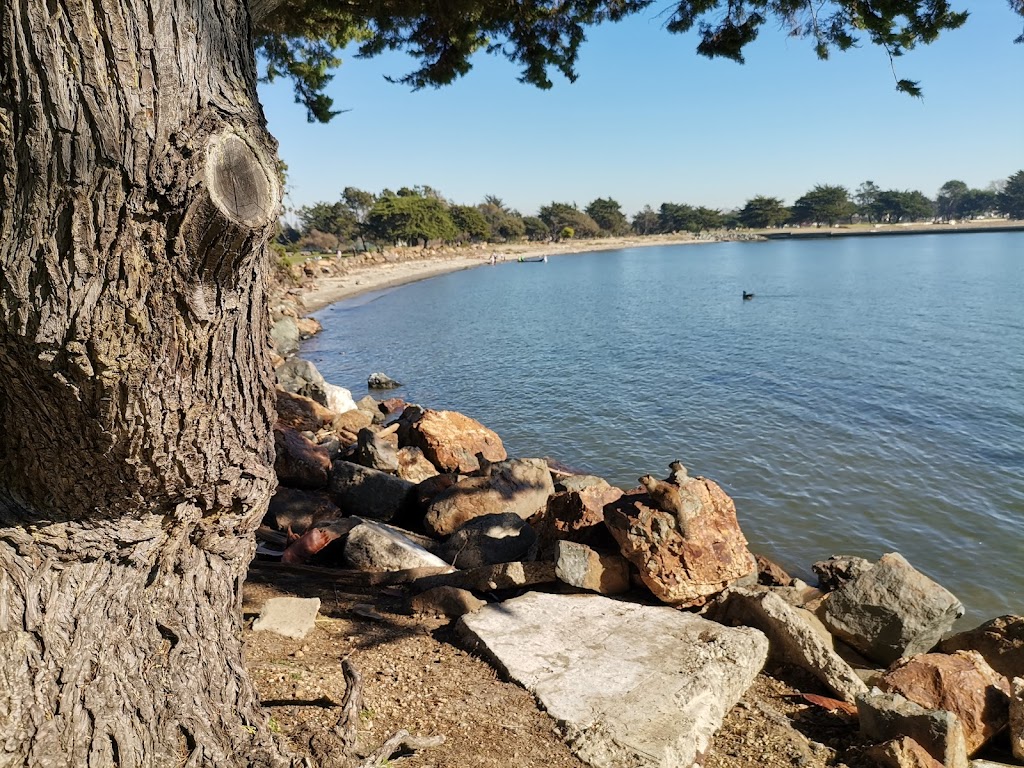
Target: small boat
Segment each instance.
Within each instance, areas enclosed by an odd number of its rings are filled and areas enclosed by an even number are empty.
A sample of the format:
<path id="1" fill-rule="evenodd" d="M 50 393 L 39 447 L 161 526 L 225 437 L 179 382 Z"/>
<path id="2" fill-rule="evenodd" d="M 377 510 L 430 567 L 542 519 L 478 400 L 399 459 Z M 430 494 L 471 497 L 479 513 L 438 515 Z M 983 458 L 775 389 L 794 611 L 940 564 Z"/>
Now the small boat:
<path id="1" fill-rule="evenodd" d="M 547 256 L 539 256 L 537 257 L 526 258 L 520 257 L 519 260 L 520 263 L 542 263 L 547 261 Z"/>

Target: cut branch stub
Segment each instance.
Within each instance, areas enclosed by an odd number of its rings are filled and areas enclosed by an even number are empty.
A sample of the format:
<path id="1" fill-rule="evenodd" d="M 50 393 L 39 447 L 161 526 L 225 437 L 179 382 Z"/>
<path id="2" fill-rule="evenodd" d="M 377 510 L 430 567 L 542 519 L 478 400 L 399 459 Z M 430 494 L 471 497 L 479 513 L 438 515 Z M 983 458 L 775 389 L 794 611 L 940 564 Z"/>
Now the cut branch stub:
<path id="1" fill-rule="evenodd" d="M 204 283 L 227 287 L 233 286 L 243 258 L 253 254 L 252 238 L 263 239 L 277 215 L 281 189 L 273 165 L 256 145 L 231 129 L 211 137 L 207 147 L 204 182 L 205 191 L 190 208 L 185 218 L 183 229 L 186 252 L 195 269 L 195 278 Z"/>

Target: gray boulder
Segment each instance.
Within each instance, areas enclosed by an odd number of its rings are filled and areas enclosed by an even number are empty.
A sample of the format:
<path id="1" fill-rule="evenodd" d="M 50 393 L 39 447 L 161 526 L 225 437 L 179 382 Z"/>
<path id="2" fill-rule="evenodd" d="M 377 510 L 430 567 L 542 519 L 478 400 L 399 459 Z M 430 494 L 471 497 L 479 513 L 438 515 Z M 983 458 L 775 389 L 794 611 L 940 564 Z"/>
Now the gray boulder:
<path id="1" fill-rule="evenodd" d="M 964 608 L 954 595 L 915 569 L 899 554 L 891 553 L 883 556 L 876 565 L 831 594 L 821 607 L 821 618 L 831 632 L 868 657 L 887 665 L 899 658 L 929 651 L 964 612 Z"/>
<path id="2" fill-rule="evenodd" d="M 528 554 L 536 547 L 537 537 L 530 525 L 516 514 L 508 512 L 481 516 L 469 520 L 453 533 L 443 544 L 440 553 L 442 558 L 452 565 L 462 569 L 529 559 Z"/>
<path id="3" fill-rule="evenodd" d="M 626 593 L 631 586 L 629 563 L 620 555 L 602 554 L 581 543 L 565 540 L 560 540 L 555 543 L 555 572 L 560 581 L 574 587 L 608 595 Z"/>
<path id="4" fill-rule="evenodd" d="M 277 352 L 282 358 L 287 358 L 297 353 L 299 349 L 300 335 L 299 327 L 294 317 L 284 316 L 274 322 L 271 328 L 271 337 Z"/>
<path id="5" fill-rule="evenodd" d="M 792 606 L 770 590 L 751 588 L 730 588 L 715 600 L 704 613 L 708 617 L 727 624 L 755 627 L 765 633 L 770 643 L 769 655 L 774 659 L 804 668 L 820 680 L 843 699 L 852 703 L 858 695 L 868 693 L 868 688 L 849 664 L 834 651 L 831 637 L 815 616 L 809 612 Z"/>
<path id="6" fill-rule="evenodd" d="M 818 576 L 818 587 L 824 591 L 832 591 L 865 573 L 874 565 L 862 557 L 834 555 L 823 561 L 814 562 L 811 567 L 812 571 Z"/>
<path id="7" fill-rule="evenodd" d="M 367 383 L 368 388 L 373 389 L 389 389 L 401 386 L 400 382 L 395 381 L 385 374 L 381 372 L 374 372 L 369 375 Z"/>
<path id="8" fill-rule="evenodd" d="M 483 650 L 502 672 L 534 694 L 561 727 L 570 748 L 584 761 L 597 768 L 691 768 L 701 759 L 725 716 L 751 684 L 764 664 L 769 644 L 758 630 L 728 628 L 671 608 L 636 605 L 595 595 L 558 595 L 531 593 L 460 618 L 458 628 L 470 644 Z"/>
<path id="9" fill-rule="evenodd" d="M 428 568 L 447 567 L 447 563 L 429 552 L 418 544 L 389 527 L 369 521 L 363 521 L 350 531 L 345 543 L 344 554 L 345 560 L 354 568 L 366 571 L 392 571 L 428 567 Z"/>
<path id="10" fill-rule="evenodd" d="M 309 398 L 339 414 L 355 409 L 356 405 L 349 390 L 327 382 L 312 362 L 293 356 L 275 370 L 279 386 L 286 391 Z"/>
<path id="11" fill-rule="evenodd" d="M 356 515 L 377 520 L 388 521 L 392 519 L 413 502 L 415 485 L 392 475 L 347 461 L 340 460 L 333 463 L 328 489 L 332 499 L 345 514 Z"/>

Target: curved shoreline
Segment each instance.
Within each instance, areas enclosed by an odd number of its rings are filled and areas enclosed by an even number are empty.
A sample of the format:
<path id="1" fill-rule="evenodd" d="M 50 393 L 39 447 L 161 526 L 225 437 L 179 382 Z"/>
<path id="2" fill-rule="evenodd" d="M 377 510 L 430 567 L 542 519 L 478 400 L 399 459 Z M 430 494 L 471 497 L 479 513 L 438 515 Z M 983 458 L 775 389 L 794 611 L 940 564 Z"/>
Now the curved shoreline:
<path id="1" fill-rule="evenodd" d="M 492 252 L 504 257 L 504 261 L 541 256 L 553 256 L 661 245 L 703 244 L 726 241 L 731 238 L 701 239 L 691 235 L 658 235 L 608 238 L 558 243 L 520 243 L 501 246 L 483 245 L 451 249 L 446 252 L 424 250 L 422 257 L 402 261 L 361 263 L 349 266 L 343 275 L 318 277 L 308 290 L 304 290 L 302 296 L 306 313 L 316 312 L 334 303 L 368 293 L 392 288 L 462 270 L 488 265 Z"/>

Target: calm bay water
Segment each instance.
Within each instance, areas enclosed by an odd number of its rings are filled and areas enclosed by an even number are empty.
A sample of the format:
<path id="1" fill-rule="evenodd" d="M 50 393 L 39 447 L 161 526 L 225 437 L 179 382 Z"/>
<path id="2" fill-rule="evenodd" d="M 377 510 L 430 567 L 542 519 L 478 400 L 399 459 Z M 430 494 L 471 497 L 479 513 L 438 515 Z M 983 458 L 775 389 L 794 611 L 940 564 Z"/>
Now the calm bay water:
<path id="1" fill-rule="evenodd" d="M 971 621 L 1024 610 L 1024 233 L 1002 233 L 654 247 L 556 257 L 545 264 L 511 262 L 457 273 L 331 306 L 317 314 L 326 330 L 303 348 L 327 379 L 363 396 L 367 374 L 378 369 L 407 384 L 395 394 L 430 407 L 462 411 L 499 432 L 511 456 L 549 456 L 627 488 L 648 471 L 663 477 L 671 459 L 719 482 L 736 501 L 740 522 L 753 548 L 810 580 L 809 563 L 837 552 L 873 558 L 897 550 L 964 601 Z M 743 289 L 757 293 L 753 301 L 741 301 Z"/>

